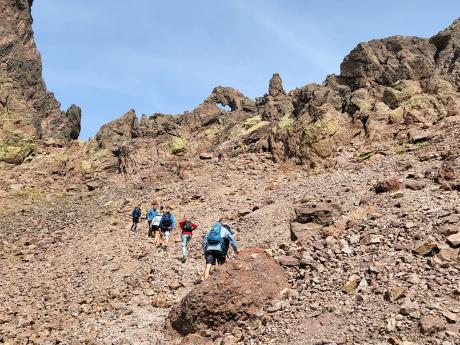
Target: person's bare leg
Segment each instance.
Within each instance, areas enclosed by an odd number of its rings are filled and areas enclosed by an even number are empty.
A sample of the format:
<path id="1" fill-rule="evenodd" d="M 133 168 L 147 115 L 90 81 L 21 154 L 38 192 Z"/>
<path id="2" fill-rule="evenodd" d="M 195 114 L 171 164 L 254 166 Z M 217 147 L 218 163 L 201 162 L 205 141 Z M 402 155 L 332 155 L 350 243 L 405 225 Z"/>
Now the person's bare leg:
<path id="1" fill-rule="evenodd" d="M 210 270 L 212 266 L 211 264 L 206 264 L 204 273 L 203 274 L 203 280 L 207 280 L 209 276 L 210 272 Z"/>
<path id="2" fill-rule="evenodd" d="M 164 242 L 164 246 L 167 247 L 169 242 L 169 238 L 170 236 L 169 235 L 165 235 Z"/>
<path id="3" fill-rule="evenodd" d="M 161 237 L 160 230 L 157 230 L 155 233 L 155 239 L 154 243 L 157 247 L 161 245 Z"/>

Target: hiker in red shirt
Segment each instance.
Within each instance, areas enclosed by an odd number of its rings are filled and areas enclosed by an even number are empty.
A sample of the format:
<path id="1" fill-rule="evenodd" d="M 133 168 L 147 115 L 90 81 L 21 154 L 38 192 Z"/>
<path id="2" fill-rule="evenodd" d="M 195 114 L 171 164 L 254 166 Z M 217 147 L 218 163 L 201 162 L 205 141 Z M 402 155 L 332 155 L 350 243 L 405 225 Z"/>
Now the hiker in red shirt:
<path id="1" fill-rule="evenodd" d="M 192 237 L 193 232 L 198 226 L 199 225 L 193 223 L 191 220 L 186 217 L 184 217 L 179 223 L 180 228 L 182 231 L 181 237 L 182 243 L 182 262 L 186 263 L 186 258 L 188 254 L 188 249 L 189 243 Z"/>

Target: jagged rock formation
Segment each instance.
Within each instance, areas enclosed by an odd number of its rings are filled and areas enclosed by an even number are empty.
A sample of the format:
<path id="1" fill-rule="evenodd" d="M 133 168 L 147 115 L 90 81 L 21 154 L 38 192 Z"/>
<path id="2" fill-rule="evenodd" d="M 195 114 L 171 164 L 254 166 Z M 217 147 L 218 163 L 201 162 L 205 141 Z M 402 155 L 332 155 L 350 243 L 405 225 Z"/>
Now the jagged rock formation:
<path id="1" fill-rule="evenodd" d="M 53 94 L 48 92 L 42 77 L 42 66 L 39 52 L 36 48 L 33 36 L 31 10 L 32 0 L 1 0 L 0 5 L 0 15 L 2 19 L 0 23 L 0 153 L 0 161 L 11 163 L 20 163 L 31 153 L 38 140 L 50 139 L 50 143 L 57 143 L 62 144 L 79 137 L 80 128 L 81 109 L 73 105 L 65 112 L 61 112 L 60 107 Z"/>
<path id="2" fill-rule="evenodd" d="M 193 110 L 180 115 L 168 115 L 156 114 L 138 121 L 134 113 L 103 127 L 94 140 L 84 151 L 83 159 L 110 161 L 116 160 L 118 149 L 109 154 L 109 149 L 122 145 L 129 153 L 134 147 L 148 150 L 143 143 L 155 148 L 155 155 L 164 159 L 174 160 L 176 156 L 194 156 L 204 153 L 226 152 L 228 156 L 251 152 L 269 152 L 275 161 L 291 159 L 315 170 L 336 166 L 338 151 L 353 144 L 361 152 L 372 152 L 413 142 L 413 135 L 420 136 L 436 129 L 440 120 L 459 112 L 457 48 L 459 44 L 459 25 L 457 20 L 448 28 L 430 39 L 396 36 L 360 44 L 343 60 L 340 76 L 329 75 L 322 85 L 310 84 L 286 93 L 280 76 L 275 73 L 269 83 L 268 93 L 254 101 L 231 87 L 216 87 L 205 101 Z M 53 95 L 47 92 L 41 76 L 41 62 L 32 37 L 30 9 L 32 3 L 5 1 L 1 2 L 1 10 L 9 20 L 3 21 L 1 27 L 3 40 L 0 58 L 2 62 L 1 102 L 2 118 L 0 160 L 16 163 L 21 162 L 32 150 L 37 141 L 42 139 L 51 144 L 61 144 L 78 137 L 80 125 L 80 108 L 73 106 L 63 114 Z"/>
<path id="3" fill-rule="evenodd" d="M 98 147 L 104 149 L 109 148 L 113 145 L 123 145 L 125 140 L 128 140 L 139 136 L 138 129 L 138 124 L 139 122 L 134 111 L 135 110 L 131 110 L 120 118 L 102 126 L 96 136 L 95 140 L 97 141 Z"/>
<path id="4" fill-rule="evenodd" d="M 445 78 L 459 90 L 460 86 L 460 69 L 458 59 L 458 50 L 460 47 L 460 19 L 457 19 L 453 24 L 430 39 L 430 43 L 434 44 L 436 48 L 436 53 L 434 58 L 441 75 Z"/>
<path id="5" fill-rule="evenodd" d="M 275 73 L 269 83 L 268 94 L 253 101 L 231 87 L 216 87 L 205 101 L 190 112 L 175 116 L 156 115 L 144 118 L 139 125 L 139 143 L 146 137 L 155 138 L 154 145 L 162 157 L 185 156 L 195 156 L 205 152 L 226 152 L 229 156 L 250 152 L 269 152 L 275 161 L 293 159 L 311 169 L 319 170 L 337 165 L 337 154 L 343 148 L 353 145 L 358 160 L 377 151 L 390 149 L 397 150 L 402 145 L 430 140 L 431 132 L 439 129 L 444 118 L 458 114 L 460 103 L 458 88 L 456 55 L 460 27 L 457 21 L 448 28 L 430 39 L 397 36 L 359 44 L 342 62 L 340 76 L 329 75 L 323 84 L 309 84 L 285 94 L 280 75 Z M 230 110 L 223 109 L 219 106 L 228 106 Z M 132 139 L 131 134 L 124 139 Z"/>

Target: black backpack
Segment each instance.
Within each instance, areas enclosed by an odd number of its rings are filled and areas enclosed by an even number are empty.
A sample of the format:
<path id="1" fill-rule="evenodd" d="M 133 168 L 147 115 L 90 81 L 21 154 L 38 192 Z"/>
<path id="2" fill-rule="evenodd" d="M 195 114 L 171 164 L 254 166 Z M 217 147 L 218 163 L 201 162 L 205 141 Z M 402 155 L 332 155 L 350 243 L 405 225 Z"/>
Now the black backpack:
<path id="1" fill-rule="evenodd" d="M 161 226 L 164 227 L 170 227 L 172 224 L 172 220 L 171 218 L 172 216 L 170 212 L 166 212 L 163 216 L 161 222 Z"/>
<path id="2" fill-rule="evenodd" d="M 184 224 L 183 228 L 181 229 L 184 231 L 188 231 L 188 232 L 192 231 L 193 225 L 191 221 L 189 220 L 187 220 Z"/>

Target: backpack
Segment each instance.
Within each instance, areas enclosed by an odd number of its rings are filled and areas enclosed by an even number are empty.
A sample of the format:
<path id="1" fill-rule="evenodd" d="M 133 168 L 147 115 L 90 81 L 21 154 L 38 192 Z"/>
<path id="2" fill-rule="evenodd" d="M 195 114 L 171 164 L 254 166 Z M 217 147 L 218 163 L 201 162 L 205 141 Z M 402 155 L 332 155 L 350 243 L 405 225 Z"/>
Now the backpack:
<path id="1" fill-rule="evenodd" d="M 136 207 L 133 212 L 133 216 L 135 217 L 139 217 L 141 216 L 141 212 L 140 208 Z"/>
<path id="2" fill-rule="evenodd" d="M 187 222 L 186 220 L 182 229 L 183 231 L 187 231 L 189 232 L 193 230 L 193 225 L 191 221 L 189 220 L 187 220 Z"/>
<path id="3" fill-rule="evenodd" d="M 162 218 L 163 216 L 163 214 L 161 213 L 157 213 L 157 214 L 153 220 L 152 223 L 152 225 L 157 226 L 159 226 Z"/>
<path id="4" fill-rule="evenodd" d="M 222 243 L 221 230 L 221 224 L 219 223 L 215 223 L 217 224 L 214 224 L 208 235 L 207 239 L 207 243 L 210 245 L 216 245 Z"/>
<path id="5" fill-rule="evenodd" d="M 163 216 L 161 220 L 161 226 L 164 227 L 170 227 L 172 224 L 172 216 L 170 212 L 166 212 Z"/>

